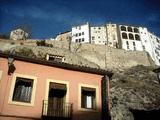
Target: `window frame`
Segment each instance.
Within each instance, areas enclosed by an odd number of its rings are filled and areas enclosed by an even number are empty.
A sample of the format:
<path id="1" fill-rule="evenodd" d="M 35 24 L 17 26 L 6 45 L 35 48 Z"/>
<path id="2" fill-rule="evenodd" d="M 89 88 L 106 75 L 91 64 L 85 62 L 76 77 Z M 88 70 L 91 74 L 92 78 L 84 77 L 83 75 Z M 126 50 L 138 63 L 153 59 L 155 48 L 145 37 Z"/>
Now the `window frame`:
<path id="1" fill-rule="evenodd" d="M 98 111 L 99 103 L 99 97 L 100 99 L 99 92 L 99 87 L 95 85 L 81 84 L 79 84 L 78 87 L 78 110 L 85 111 Z M 81 102 L 82 90 L 81 92 L 82 88 L 86 88 L 84 87 L 88 88 L 92 88 L 95 89 L 95 108 L 82 108 L 81 106 Z"/>
<path id="2" fill-rule="evenodd" d="M 14 72 L 11 84 L 11 87 L 9 97 L 8 103 L 11 104 L 19 105 L 28 106 L 34 106 L 35 96 L 36 91 L 37 77 L 28 75 L 21 74 L 15 73 Z M 31 99 L 29 103 L 28 102 L 18 101 L 13 101 L 12 99 L 14 94 L 15 84 L 16 86 L 16 81 L 18 77 L 29 79 L 32 79 L 33 80 L 32 91 L 31 95 Z"/>

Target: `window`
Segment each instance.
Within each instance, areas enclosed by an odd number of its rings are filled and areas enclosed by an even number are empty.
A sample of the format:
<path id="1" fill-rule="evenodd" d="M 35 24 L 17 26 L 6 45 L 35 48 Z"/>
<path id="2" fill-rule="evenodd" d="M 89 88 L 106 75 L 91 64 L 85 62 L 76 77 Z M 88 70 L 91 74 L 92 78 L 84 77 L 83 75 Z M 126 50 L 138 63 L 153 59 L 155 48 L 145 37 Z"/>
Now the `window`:
<path id="1" fill-rule="evenodd" d="M 100 30 L 102 28 L 99 27 L 98 29 Z"/>
<path id="2" fill-rule="evenodd" d="M 78 35 L 79 34 L 76 34 L 76 38 Z"/>
<path id="3" fill-rule="evenodd" d="M 133 42 L 133 46 L 135 46 L 135 42 Z"/>
<path id="4" fill-rule="evenodd" d="M 133 32 L 131 27 L 126 28 L 128 29 L 128 32 Z"/>
<path id="5" fill-rule="evenodd" d="M 126 31 L 126 27 L 125 26 L 121 26 L 121 31 Z"/>
<path id="6" fill-rule="evenodd" d="M 76 39 L 75 42 L 78 42 L 78 39 Z"/>
<path id="7" fill-rule="evenodd" d="M 33 81 L 34 80 L 25 78 L 17 77 L 16 80 L 14 91 L 12 99 L 12 101 L 26 102 L 30 103 L 31 102 L 31 98 L 33 83 Z"/>
<path id="8" fill-rule="evenodd" d="M 79 33 L 79 36 L 81 36 L 81 33 Z"/>
<path id="9" fill-rule="evenodd" d="M 79 84 L 78 87 L 78 109 L 84 111 L 82 110 L 87 111 L 85 110 L 93 111 L 91 110 L 96 111 L 98 111 L 97 107 L 98 109 L 97 105 L 99 105 L 99 99 L 100 95 L 99 91 L 99 87 L 94 85 L 83 84 Z"/>
<path id="10" fill-rule="evenodd" d="M 95 38 L 96 37 L 92 36 L 92 40 L 95 40 Z"/>
<path id="11" fill-rule="evenodd" d="M 84 35 L 84 32 L 82 32 L 82 35 Z"/>
<path id="12" fill-rule="evenodd" d="M 84 42 L 84 38 L 82 38 L 82 42 Z"/>
<path id="13" fill-rule="evenodd" d="M 81 39 L 79 39 L 79 44 L 81 41 Z"/>
<path id="14" fill-rule="evenodd" d="M 134 28 L 134 32 L 136 33 L 140 33 L 139 32 L 138 28 Z"/>
<path id="15" fill-rule="evenodd" d="M 64 56 L 56 55 L 51 54 L 47 54 L 46 57 L 46 59 L 50 61 L 63 62 L 64 60 Z"/>
<path id="16" fill-rule="evenodd" d="M 96 100 L 95 98 L 96 94 L 95 96 L 96 92 L 95 88 L 81 87 L 81 108 L 91 109 L 95 109 L 96 107 Z"/>
<path id="17" fill-rule="evenodd" d="M 128 39 L 127 34 L 126 33 L 122 33 L 122 38 L 124 39 Z"/>
<path id="18" fill-rule="evenodd" d="M 126 44 L 129 45 L 129 43 L 130 42 L 126 41 Z"/>
<path id="19" fill-rule="evenodd" d="M 129 35 L 129 39 L 134 40 L 134 38 L 133 34 L 130 33 Z"/>
<path id="20" fill-rule="evenodd" d="M 37 77 L 26 75 L 25 75 L 14 73 L 13 76 L 10 92 L 9 101 L 10 104 L 23 105 L 29 106 L 33 106 L 34 104 L 35 95 L 36 87 Z"/>
<path id="21" fill-rule="evenodd" d="M 135 37 L 136 40 L 140 40 L 140 36 L 136 34 Z"/>

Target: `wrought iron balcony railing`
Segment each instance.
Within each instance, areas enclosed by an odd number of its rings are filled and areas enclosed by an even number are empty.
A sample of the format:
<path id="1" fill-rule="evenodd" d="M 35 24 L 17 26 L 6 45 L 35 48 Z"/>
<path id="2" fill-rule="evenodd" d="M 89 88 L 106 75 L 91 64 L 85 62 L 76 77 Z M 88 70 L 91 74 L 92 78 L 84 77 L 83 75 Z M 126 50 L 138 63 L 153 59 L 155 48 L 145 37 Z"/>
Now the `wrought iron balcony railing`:
<path id="1" fill-rule="evenodd" d="M 73 104 L 69 103 L 59 102 L 60 101 L 56 102 L 58 101 L 43 100 L 42 116 L 42 117 L 46 117 L 61 118 L 67 118 L 71 119 L 72 117 L 72 110 Z"/>

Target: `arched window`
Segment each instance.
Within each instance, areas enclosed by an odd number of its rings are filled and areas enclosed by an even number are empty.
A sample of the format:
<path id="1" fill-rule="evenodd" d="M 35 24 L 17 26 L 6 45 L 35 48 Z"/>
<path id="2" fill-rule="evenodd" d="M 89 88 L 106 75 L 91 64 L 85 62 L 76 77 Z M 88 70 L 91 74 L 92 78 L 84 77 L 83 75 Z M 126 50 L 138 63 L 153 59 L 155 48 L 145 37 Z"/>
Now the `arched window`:
<path id="1" fill-rule="evenodd" d="M 126 31 L 126 27 L 125 26 L 121 26 L 121 31 Z"/>
<path id="2" fill-rule="evenodd" d="M 126 28 L 128 29 L 128 32 L 133 32 L 132 28 L 130 27 Z"/>
<path id="3" fill-rule="evenodd" d="M 129 35 L 129 39 L 134 40 L 134 38 L 133 34 L 130 33 Z"/>
<path id="4" fill-rule="evenodd" d="M 138 28 L 134 28 L 134 32 L 136 33 L 140 33 L 139 32 Z"/>
<path id="5" fill-rule="evenodd" d="M 136 34 L 135 35 L 135 40 L 140 40 L 140 36 Z"/>
<path id="6" fill-rule="evenodd" d="M 122 33 L 122 38 L 124 39 L 128 39 L 127 34 L 126 33 Z"/>

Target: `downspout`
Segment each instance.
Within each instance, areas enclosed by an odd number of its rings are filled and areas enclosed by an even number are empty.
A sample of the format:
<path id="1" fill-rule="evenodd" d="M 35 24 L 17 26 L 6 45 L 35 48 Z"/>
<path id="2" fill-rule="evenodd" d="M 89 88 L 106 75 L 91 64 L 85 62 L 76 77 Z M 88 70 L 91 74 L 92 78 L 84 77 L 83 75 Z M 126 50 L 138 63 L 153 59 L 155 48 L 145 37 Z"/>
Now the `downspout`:
<path id="1" fill-rule="evenodd" d="M 106 75 L 104 75 L 104 77 L 102 79 L 102 119 L 105 120 L 111 120 L 110 107 L 111 109 L 110 95 L 110 77 Z"/>

